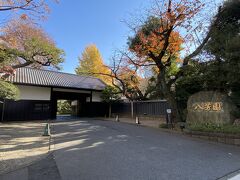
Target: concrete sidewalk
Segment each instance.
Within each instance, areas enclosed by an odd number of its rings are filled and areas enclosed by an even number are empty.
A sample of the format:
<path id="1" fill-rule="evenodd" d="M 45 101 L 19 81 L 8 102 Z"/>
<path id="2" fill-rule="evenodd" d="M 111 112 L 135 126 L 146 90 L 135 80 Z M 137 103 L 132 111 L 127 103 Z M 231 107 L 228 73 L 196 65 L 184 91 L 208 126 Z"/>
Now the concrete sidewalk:
<path id="1" fill-rule="evenodd" d="M 45 121 L 39 121 L 37 122 L 18 122 L 0 123 L 0 174 L 10 172 L 15 170 L 29 165 L 36 161 L 40 160 L 40 159 L 45 157 L 49 151 L 49 143 L 50 137 L 42 136 L 46 123 Z"/>

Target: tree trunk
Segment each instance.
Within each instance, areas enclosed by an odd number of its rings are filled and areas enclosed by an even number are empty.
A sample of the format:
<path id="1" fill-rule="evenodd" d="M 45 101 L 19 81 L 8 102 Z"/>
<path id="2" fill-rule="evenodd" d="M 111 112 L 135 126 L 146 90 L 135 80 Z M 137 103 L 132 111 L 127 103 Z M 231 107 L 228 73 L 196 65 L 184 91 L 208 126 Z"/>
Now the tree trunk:
<path id="1" fill-rule="evenodd" d="M 178 107 L 177 103 L 174 97 L 174 95 L 173 97 L 170 93 L 170 95 L 167 95 L 165 96 L 170 105 L 172 109 L 172 112 L 173 120 L 176 124 L 176 122 L 181 122 L 182 120 Z"/>
<path id="2" fill-rule="evenodd" d="M 169 88 L 168 86 L 165 79 L 166 73 L 165 74 L 165 70 L 166 69 L 162 68 L 158 75 L 158 83 L 160 86 L 164 96 L 170 105 L 172 109 L 173 122 L 181 122 L 182 120 L 178 107 L 177 102 L 174 95 L 170 90 L 170 86 Z"/>

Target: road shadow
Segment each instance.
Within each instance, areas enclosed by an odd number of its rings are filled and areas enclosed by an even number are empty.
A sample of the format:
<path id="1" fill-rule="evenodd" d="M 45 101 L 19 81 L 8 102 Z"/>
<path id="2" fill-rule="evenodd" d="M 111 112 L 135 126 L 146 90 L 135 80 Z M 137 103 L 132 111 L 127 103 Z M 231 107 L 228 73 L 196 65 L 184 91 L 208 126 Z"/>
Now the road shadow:
<path id="1" fill-rule="evenodd" d="M 0 174 L 8 172 L 30 164 L 33 162 L 45 157 L 49 150 L 49 137 L 42 136 L 45 128 L 46 121 L 39 121 L 35 122 L 15 122 L 1 123 L 0 126 Z"/>

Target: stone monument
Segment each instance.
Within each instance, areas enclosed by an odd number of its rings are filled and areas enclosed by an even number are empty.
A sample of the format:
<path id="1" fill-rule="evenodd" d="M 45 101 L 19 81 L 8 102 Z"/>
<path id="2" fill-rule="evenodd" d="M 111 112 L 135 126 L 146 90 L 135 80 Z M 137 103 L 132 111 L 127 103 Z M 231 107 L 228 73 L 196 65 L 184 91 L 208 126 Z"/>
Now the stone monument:
<path id="1" fill-rule="evenodd" d="M 202 91 L 192 95 L 188 100 L 187 107 L 188 114 L 187 115 L 187 123 L 190 124 L 204 124 L 209 123 L 219 125 L 228 124 L 232 124 L 234 121 L 234 117 L 232 116 L 232 112 L 237 109 L 236 108 L 227 95 L 219 92 L 213 91 Z"/>

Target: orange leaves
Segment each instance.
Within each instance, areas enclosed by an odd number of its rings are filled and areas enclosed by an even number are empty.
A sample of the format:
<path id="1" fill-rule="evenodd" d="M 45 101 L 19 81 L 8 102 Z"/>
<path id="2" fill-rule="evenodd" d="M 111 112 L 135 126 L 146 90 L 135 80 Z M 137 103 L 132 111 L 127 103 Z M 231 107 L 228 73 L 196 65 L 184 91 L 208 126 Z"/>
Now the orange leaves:
<path id="1" fill-rule="evenodd" d="M 159 28 L 152 31 L 148 34 L 145 34 L 141 31 L 138 32 L 136 36 L 138 37 L 138 43 L 131 47 L 130 50 L 136 52 L 138 56 L 148 56 L 149 52 L 151 52 L 155 55 L 158 56 L 158 54 L 162 52 L 163 48 L 164 45 L 167 37 L 166 38 L 166 33 L 163 31 L 166 30 L 162 27 L 159 27 Z M 178 32 L 172 31 L 174 32 L 171 32 L 169 37 L 168 39 L 168 43 L 167 52 L 170 54 L 174 54 L 180 51 L 181 49 L 181 45 L 183 42 L 183 40 Z"/>
<path id="2" fill-rule="evenodd" d="M 195 14 L 202 8 L 204 4 L 202 4 L 200 0 L 167 0 L 167 3 L 163 4 L 159 1 L 156 2 L 156 8 L 151 9 L 152 15 L 148 17 L 147 21 L 145 21 L 136 33 L 134 37 L 130 39 L 129 43 L 129 47 L 130 51 L 135 53 L 140 58 L 144 57 L 149 60 L 153 61 L 161 67 L 159 63 L 163 63 L 167 56 L 168 57 L 173 56 L 177 59 L 182 48 L 182 44 L 188 41 L 188 39 L 181 36 L 179 32 L 187 32 L 191 29 L 193 24 L 192 19 Z"/>
<path id="3" fill-rule="evenodd" d="M 117 77 L 123 81 L 126 87 L 126 88 L 130 89 L 134 88 L 133 89 L 137 87 L 140 83 L 142 79 L 138 73 L 139 72 L 133 69 L 135 68 L 132 68 L 130 64 L 126 65 L 124 61 L 128 59 L 127 58 L 122 61 L 121 60 L 121 64 L 118 68 L 117 72 L 116 73 Z"/>
<path id="4" fill-rule="evenodd" d="M 25 43 L 27 40 L 31 40 L 33 38 L 37 38 L 42 39 L 46 41 L 51 44 L 55 44 L 54 43 L 48 35 L 40 28 L 32 24 L 28 21 L 22 21 L 20 20 L 18 21 L 15 20 L 10 22 L 2 29 L 2 34 L 1 39 L 5 41 L 11 48 L 15 48 L 19 50 L 24 50 L 25 48 Z"/>
<path id="5" fill-rule="evenodd" d="M 178 32 L 172 32 L 169 39 L 169 45 L 168 49 L 170 54 L 174 54 L 180 51 L 181 49 L 181 44 L 183 43 L 183 39 L 182 38 Z"/>

